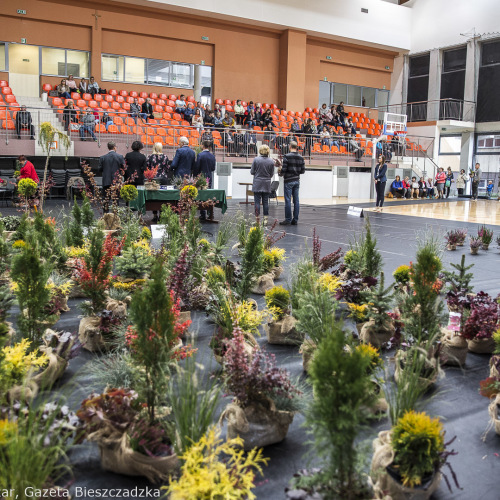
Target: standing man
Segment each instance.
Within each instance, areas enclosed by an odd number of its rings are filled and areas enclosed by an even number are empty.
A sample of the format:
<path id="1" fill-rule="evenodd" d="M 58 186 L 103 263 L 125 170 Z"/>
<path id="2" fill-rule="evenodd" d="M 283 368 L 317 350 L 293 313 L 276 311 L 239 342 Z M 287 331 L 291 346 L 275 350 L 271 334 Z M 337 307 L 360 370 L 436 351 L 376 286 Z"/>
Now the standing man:
<path id="1" fill-rule="evenodd" d="M 25 129 L 29 130 L 31 135 L 31 139 L 34 140 L 35 138 L 35 130 L 32 124 L 32 120 L 31 113 L 27 111 L 26 106 L 21 106 L 21 110 L 17 112 L 16 117 L 15 127 L 19 140 L 21 137 L 21 129 Z"/>
<path id="2" fill-rule="evenodd" d="M 99 172 L 102 173 L 102 180 L 103 190 L 102 194 L 103 204 L 103 210 L 105 213 L 109 211 L 109 201 L 111 193 L 110 190 L 116 175 L 125 165 L 124 157 L 116 152 L 116 144 L 112 141 L 107 144 L 109 152 L 99 158 Z"/>
<path id="3" fill-rule="evenodd" d="M 203 151 L 199 153 L 196 162 L 193 172 L 193 175 L 196 176 L 200 174 L 203 174 L 207 180 L 209 189 L 213 189 L 213 173 L 216 168 L 216 161 L 215 157 L 210 150 L 211 146 L 211 142 L 205 139 L 202 144 L 203 144 Z M 200 220 L 205 222 L 206 218 L 206 210 L 201 209 L 200 212 Z"/>
<path id="4" fill-rule="evenodd" d="M 279 225 L 297 225 L 299 216 L 299 199 L 300 175 L 305 174 L 305 163 L 303 158 L 297 151 L 298 146 L 296 141 L 292 141 L 289 146 L 290 152 L 283 156 L 283 164 L 279 175 L 283 176 L 284 180 L 285 217 L 285 220 L 281 221 Z M 294 206 L 292 219 L 291 200 L 292 196 Z"/>
<path id="5" fill-rule="evenodd" d="M 471 173 L 472 181 L 472 196 L 471 201 L 477 201 L 478 195 L 478 190 L 479 184 L 481 179 L 482 171 L 480 168 L 480 163 L 476 163 L 475 166 L 475 170 Z"/>
<path id="6" fill-rule="evenodd" d="M 193 169 L 195 165 L 196 155 L 194 151 L 189 148 L 189 140 L 183 135 L 179 140 L 180 148 L 176 152 L 175 156 L 172 163 L 172 167 L 174 175 L 182 178 L 187 175 L 189 177 L 192 173 Z"/>

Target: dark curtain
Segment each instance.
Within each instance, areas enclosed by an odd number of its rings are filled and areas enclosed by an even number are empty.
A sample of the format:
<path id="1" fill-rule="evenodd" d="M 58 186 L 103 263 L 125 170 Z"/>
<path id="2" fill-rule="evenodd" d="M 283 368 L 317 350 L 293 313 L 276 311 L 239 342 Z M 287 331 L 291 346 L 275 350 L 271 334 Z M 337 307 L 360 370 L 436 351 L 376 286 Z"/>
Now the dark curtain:
<path id="1" fill-rule="evenodd" d="M 479 71 L 478 94 L 477 98 L 476 119 L 477 122 L 485 122 L 500 121 L 500 93 L 498 90 L 498 83 L 500 80 L 500 65 L 489 66 L 481 67 Z"/>

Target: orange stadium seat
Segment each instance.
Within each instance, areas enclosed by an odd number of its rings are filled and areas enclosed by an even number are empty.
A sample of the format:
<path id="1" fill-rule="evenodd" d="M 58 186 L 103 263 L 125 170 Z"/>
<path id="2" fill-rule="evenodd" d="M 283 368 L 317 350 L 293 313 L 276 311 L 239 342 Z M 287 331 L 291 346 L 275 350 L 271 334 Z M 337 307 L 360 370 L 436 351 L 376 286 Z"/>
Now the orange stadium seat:
<path id="1" fill-rule="evenodd" d="M 149 95 L 145 92 L 141 92 L 139 93 L 139 97 L 140 97 L 144 99 L 146 99 L 148 96 Z"/>
<path id="2" fill-rule="evenodd" d="M 138 93 L 135 91 L 131 91 L 130 93 L 129 91 L 129 96 L 132 98 L 138 97 Z"/>
<path id="3" fill-rule="evenodd" d="M 9 94 L 5 96 L 5 99 L 7 103 L 12 104 L 17 103 L 15 96 L 13 94 Z"/>
<path id="4" fill-rule="evenodd" d="M 120 90 L 119 93 L 119 95 L 125 98 L 128 96 L 128 92 L 125 90 Z"/>
<path id="5" fill-rule="evenodd" d="M 11 130 L 15 130 L 15 126 L 14 121 L 13 121 L 9 119 L 8 120 L 4 120 L 2 123 L 2 128 L 4 129 Z"/>
<path id="6" fill-rule="evenodd" d="M 166 100 L 168 99 L 168 96 L 166 94 L 162 93 L 158 95 L 159 99 Z"/>
<path id="7" fill-rule="evenodd" d="M 103 101 L 103 96 L 100 94 L 95 94 L 94 96 L 94 100 L 99 102 L 102 101 Z"/>
<path id="8" fill-rule="evenodd" d="M 117 96 L 116 97 L 116 102 L 121 103 L 125 102 L 125 98 L 123 96 L 119 95 Z"/>
<path id="9" fill-rule="evenodd" d="M 118 94 L 117 90 L 115 89 L 110 89 L 109 91 L 108 89 L 108 94 L 112 96 L 117 96 Z"/>
<path id="10" fill-rule="evenodd" d="M 47 84 L 47 83 L 42 85 L 42 90 L 45 92 L 50 92 L 53 88 L 51 84 Z"/>
<path id="11" fill-rule="evenodd" d="M 4 80 L 0 80 L 0 87 L 8 87 L 8 82 Z"/>

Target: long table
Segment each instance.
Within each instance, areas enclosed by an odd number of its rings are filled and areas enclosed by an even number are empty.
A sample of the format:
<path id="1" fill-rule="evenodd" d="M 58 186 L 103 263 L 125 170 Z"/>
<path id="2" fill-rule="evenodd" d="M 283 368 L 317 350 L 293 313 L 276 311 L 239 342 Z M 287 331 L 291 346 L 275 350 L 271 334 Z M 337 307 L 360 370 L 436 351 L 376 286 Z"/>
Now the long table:
<path id="1" fill-rule="evenodd" d="M 180 198 L 180 190 L 154 190 L 138 189 L 138 196 L 134 201 L 130 202 L 130 206 L 133 210 L 137 210 L 141 213 L 148 211 L 160 211 L 163 204 L 175 204 Z M 205 190 L 198 190 L 197 201 L 206 201 L 215 200 L 215 207 L 221 209 L 223 215 L 227 209 L 227 203 L 225 190 L 209 189 Z M 213 210 L 208 210 L 209 220 L 213 220 Z"/>

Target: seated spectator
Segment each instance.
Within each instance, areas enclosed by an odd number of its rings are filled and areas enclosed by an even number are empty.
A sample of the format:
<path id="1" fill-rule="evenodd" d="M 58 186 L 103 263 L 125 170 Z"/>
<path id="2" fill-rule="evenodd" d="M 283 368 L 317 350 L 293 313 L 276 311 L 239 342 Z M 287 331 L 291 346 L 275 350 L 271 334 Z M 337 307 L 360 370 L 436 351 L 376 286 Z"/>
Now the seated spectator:
<path id="1" fill-rule="evenodd" d="M 70 91 L 75 92 L 76 92 L 78 87 L 77 86 L 76 82 L 73 77 L 73 75 L 69 75 L 67 79 L 66 85 L 69 87 Z"/>
<path id="2" fill-rule="evenodd" d="M 207 141 L 211 144 L 210 148 L 213 153 L 214 149 L 214 143 L 212 131 L 211 132 L 210 128 L 208 128 L 204 130 L 201 137 L 201 141 L 202 143 Z"/>
<path id="3" fill-rule="evenodd" d="M 326 103 L 324 103 L 319 110 L 319 116 L 320 120 L 322 118 L 324 119 L 329 112 L 329 108 L 328 108 Z"/>
<path id="4" fill-rule="evenodd" d="M 294 118 L 294 119 L 290 127 L 290 132 L 295 133 L 297 134 L 301 132 L 301 128 L 299 123 L 298 122 L 297 118 Z"/>
<path id="5" fill-rule="evenodd" d="M 391 194 L 396 198 L 402 198 L 404 195 L 404 190 L 403 183 L 401 180 L 400 176 L 396 176 L 395 180 L 392 182 L 390 190 Z"/>
<path id="6" fill-rule="evenodd" d="M 96 93 L 97 95 L 100 91 L 100 88 L 98 83 L 95 80 L 93 76 L 90 77 L 89 88 L 89 92 L 91 95 L 93 99 Z"/>
<path id="7" fill-rule="evenodd" d="M 29 161 L 27 159 L 25 155 L 20 155 L 18 158 L 20 168 L 20 172 L 19 179 L 30 178 L 38 184 L 39 183 L 39 179 L 33 164 Z"/>
<path id="8" fill-rule="evenodd" d="M 192 124 L 193 117 L 195 113 L 194 105 L 190 102 L 189 102 L 184 110 L 184 120 Z"/>
<path id="9" fill-rule="evenodd" d="M 219 111 L 221 115 L 221 118 L 225 118 L 224 117 L 226 113 L 224 108 L 221 108 L 219 104 L 215 104 L 214 109 L 215 115 Z"/>
<path id="10" fill-rule="evenodd" d="M 355 136 L 350 133 L 350 131 L 348 131 L 345 136 L 348 147 L 348 151 L 354 153 L 356 160 L 354 161 L 361 161 L 361 159 L 364 153 L 364 150 L 363 150 L 355 139 Z"/>
<path id="11" fill-rule="evenodd" d="M 245 110 L 241 103 L 241 100 L 238 99 L 234 107 L 234 114 L 237 126 L 238 125 L 242 125 L 245 112 Z"/>
<path id="12" fill-rule="evenodd" d="M 251 129 L 255 126 L 257 126 L 257 118 L 254 109 L 252 108 L 249 113 L 245 114 L 243 121 L 243 123 L 247 128 Z"/>
<path id="13" fill-rule="evenodd" d="M 420 186 L 416 179 L 416 177 L 412 177 L 411 182 L 411 197 L 414 198 L 419 198 L 420 196 L 421 191 L 420 190 Z"/>
<path id="14" fill-rule="evenodd" d="M 426 182 L 426 197 L 427 199 L 432 198 L 434 198 L 434 184 L 432 178 L 429 177 L 427 181 Z"/>
<path id="15" fill-rule="evenodd" d="M 214 118 L 215 118 L 213 110 L 208 112 L 206 112 L 204 120 L 204 126 L 207 127 L 214 127 Z"/>
<path id="16" fill-rule="evenodd" d="M 276 134 L 274 130 L 273 129 L 273 125 L 270 121 L 264 130 L 264 142 L 268 142 L 269 148 L 273 149 L 275 146 Z"/>
<path id="17" fill-rule="evenodd" d="M 235 122 L 234 118 L 227 113 L 223 119 L 222 122 L 223 127 L 226 128 L 234 128 L 235 126 Z"/>
<path id="18" fill-rule="evenodd" d="M 194 110 L 194 111 L 196 115 L 196 111 L 199 110 L 203 120 L 205 116 L 205 109 L 201 102 L 197 102 L 195 107 Z"/>
<path id="19" fill-rule="evenodd" d="M 113 124 L 113 120 L 111 116 L 107 113 L 109 112 L 104 112 L 102 117 L 101 121 L 105 126 L 107 132 L 108 130 L 109 125 Z"/>
<path id="20" fill-rule="evenodd" d="M 179 97 L 175 102 L 176 110 L 175 108 L 176 113 L 183 115 L 186 108 L 185 94 L 184 96 L 183 94 L 179 96 Z"/>
<path id="21" fill-rule="evenodd" d="M 79 85 L 78 90 L 78 92 L 82 95 L 85 93 L 89 93 L 89 85 L 88 81 L 84 78 L 82 78 Z"/>
<path id="22" fill-rule="evenodd" d="M 320 135 L 321 145 L 331 146 L 333 141 L 332 140 L 331 135 L 327 127 L 324 127 L 321 132 Z"/>
<path id="23" fill-rule="evenodd" d="M 264 114 L 264 109 L 262 107 L 261 103 L 256 103 L 255 107 L 255 111 L 258 115 L 262 116 L 263 112 Z"/>
<path id="24" fill-rule="evenodd" d="M 404 195 L 405 198 L 409 199 L 411 196 L 412 189 L 409 177 L 407 177 L 409 176 L 405 177 L 403 181 Z"/>
<path id="25" fill-rule="evenodd" d="M 223 121 L 220 109 L 215 112 L 214 121 L 214 127 L 217 129 L 222 129 L 223 127 Z"/>
<path id="26" fill-rule="evenodd" d="M 75 129 L 70 124 L 78 124 L 78 119 L 77 110 L 74 108 L 73 101 L 69 100 L 63 111 L 63 118 L 64 128 L 67 132 L 71 129 Z M 80 127 L 76 126 L 76 129 Z"/>
<path id="27" fill-rule="evenodd" d="M 324 130 L 325 126 L 325 120 L 324 118 L 320 118 L 318 121 L 317 130 L 319 135 Z"/>
<path id="28" fill-rule="evenodd" d="M 341 119 L 344 123 L 346 114 L 344 108 L 344 103 L 342 100 L 337 107 L 336 109 L 337 113 Z"/>
<path id="29" fill-rule="evenodd" d="M 134 102 L 131 104 L 130 109 L 130 114 L 136 124 L 137 124 L 137 118 L 140 117 L 141 113 L 141 106 L 139 105 L 138 98 L 134 98 Z"/>
<path id="30" fill-rule="evenodd" d="M 424 198 L 426 197 L 427 193 L 427 189 L 425 180 L 422 176 L 418 182 L 419 190 L 419 197 Z"/>
<path id="31" fill-rule="evenodd" d="M 56 91 L 59 93 L 59 97 L 67 99 L 71 99 L 71 95 L 70 93 L 71 91 L 67 84 L 66 80 L 62 79 L 60 84 L 56 87 Z"/>
<path id="32" fill-rule="evenodd" d="M 21 137 L 21 130 L 24 129 L 29 130 L 32 141 L 35 139 L 35 129 L 32 123 L 31 113 L 27 111 L 26 106 L 22 104 L 20 111 L 17 112 L 15 122 L 15 126 L 17 135 L 19 140 Z"/>
<path id="33" fill-rule="evenodd" d="M 203 114 L 205 119 L 205 116 L 209 113 L 213 111 L 210 106 L 210 104 L 206 104 L 204 107 L 204 112 Z"/>
<path id="34" fill-rule="evenodd" d="M 235 132 L 234 136 L 235 146 L 235 153 L 239 156 L 245 156 L 245 129 L 241 128 L 240 127 L 239 131 Z"/>
<path id="35" fill-rule="evenodd" d="M 274 127 L 275 125 L 275 123 L 274 123 L 271 109 L 267 109 L 263 115 L 261 116 L 261 120 L 262 126 L 267 127 L 270 122 Z"/>
<path id="36" fill-rule="evenodd" d="M 350 128 L 351 132 L 351 134 L 356 135 L 357 131 L 357 130 L 354 123 L 353 123 L 351 118 L 349 118 L 347 122 L 347 127 Z"/>
<path id="37" fill-rule="evenodd" d="M 304 123 L 301 131 L 305 138 L 304 155 L 310 156 L 313 142 L 313 138 L 312 133 L 313 135 L 312 119 L 308 118 Z"/>
<path id="38" fill-rule="evenodd" d="M 194 116 L 192 118 L 192 125 L 194 128 L 195 126 L 198 131 L 202 131 L 204 126 L 204 122 L 201 113 L 200 109 L 196 109 L 195 112 Z"/>
<path id="39" fill-rule="evenodd" d="M 145 99 L 147 100 L 142 104 L 141 112 L 140 115 L 143 120 L 148 121 L 148 119 L 154 119 L 152 103 L 151 105 L 151 100 L 149 97 Z"/>
<path id="40" fill-rule="evenodd" d="M 249 101 L 248 106 L 247 104 L 247 109 L 245 113 L 245 115 L 249 114 L 252 109 L 255 113 L 256 109 L 256 108 L 253 101 Z"/>
<path id="41" fill-rule="evenodd" d="M 222 143 L 223 147 L 226 147 L 227 149 L 228 154 L 234 154 L 235 150 L 235 145 L 233 133 L 230 129 L 225 129 L 222 135 Z"/>
<path id="42" fill-rule="evenodd" d="M 94 141 L 98 141 L 97 140 L 94 133 L 95 127 L 95 118 L 91 109 L 86 107 L 85 114 L 81 118 L 81 122 L 79 131 L 81 140 L 86 141 L 85 132 L 87 132 L 90 134 Z"/>
<path id="43" fill-rule="evenodd" d="M 245 151 L 246 156 L 250 155 L 256 155 L 257 153 L 257 141 L 255 132 L 251 130 L 247 130 L 244 137 Z"/>

